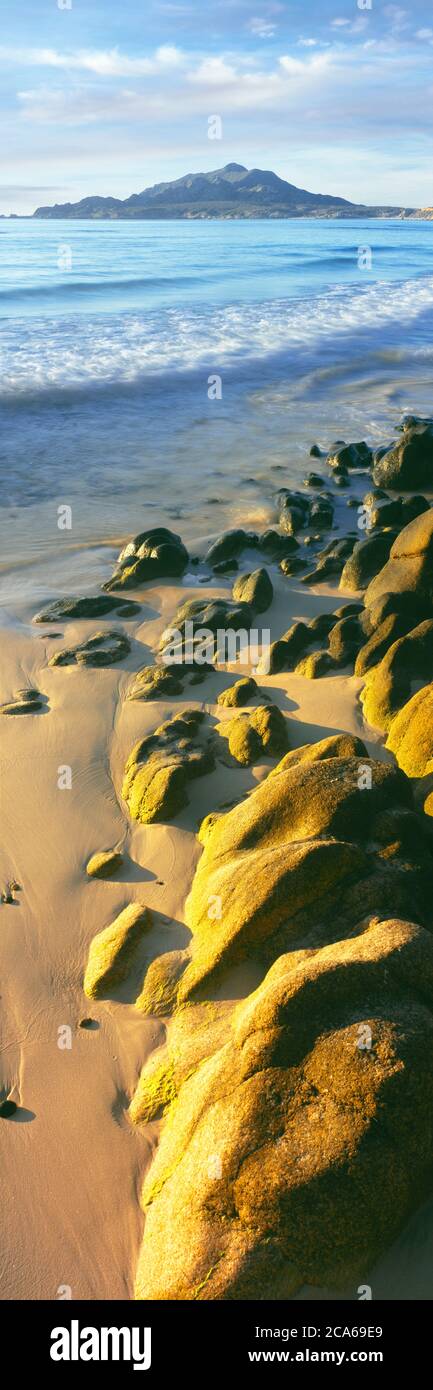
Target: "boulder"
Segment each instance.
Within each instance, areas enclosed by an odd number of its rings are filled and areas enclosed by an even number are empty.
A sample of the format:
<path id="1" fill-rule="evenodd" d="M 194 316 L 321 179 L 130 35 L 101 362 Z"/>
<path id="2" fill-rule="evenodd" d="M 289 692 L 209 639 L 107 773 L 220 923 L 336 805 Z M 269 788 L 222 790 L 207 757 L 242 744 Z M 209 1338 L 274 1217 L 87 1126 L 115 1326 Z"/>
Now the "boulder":
<path id="1" fill-rule="evenodd" d="M 91 856 L 86 866 L 86 873 L 91 878 L 100 878 L 104 879 L 112 876 L 123 864 L 123 856 L 120 850 L 114 849 L 97 852 Z"/>
<path id="2" fill-rule="evenodd" d="M 146 1221 L 136 1280 L 135 1298 L 146 1301 L 249 1301 L 293 1298 L 306 1286 L 356 1287 L 429 1191 L 433 1158 L 433 1135 L 430 1116 L 433 1101 L 433 942 L 430 934 L 411 922 L 381 919 L 312 955 L 307 951 L 279 956 L 254 994 L 235 1008 L 224 1039 L 208 1036 L 209 1055 L 177 1074 L 178 1047 L 174 1055 L 154 1060 L 148 1080 L 141 1078 L 136 1104 L 145 1119 L 166 1107 L 167 1119 L 141 1198 Z"/>
<path id="3" fill-rule="evenodd" d="M 379 460 L 374 464 L 373 477 L 375 483 L 383 487 L 414 491 L 420 487 L 433 487 L 433 422 L 404 428 L 401 440 Z"/>
<path id="4" fill-rule="evenodd" d="M 374 575 L 380 570 L 389 556 L 396 534 L 395 530 L 385 530 L 376 532 L 362 540 L 355 543 L 351 554 L 345 564 L 341 575 L 340 588 L 354 592 L 365 589 Z"/>
<path id="5" fill-rule="evenodd" d="M 111 598 L 106 595 L 100 594 L 88 597 L 73 597 L 55 600 L 33 617 L 34 623 L 56 623 L 76 618 L 89 619 L 95 617 L 102 617 L 113 611 L 118 616 L 126 619 L 137 615 L 140 611 L 140 603 L 124 600 L 114 594 Z"/>
<path id="6" fill-rule="evenodd" d="M 232 592 L 234 600 L 247 603 L 253 613 L 263 613 L 271 606 L 274 594 L 272 582 L 266 569 L 262 568 L 251 573 L 243 574 L 236 579 Z"/>
<path id="7" fill-rule="evenodd" d="M 277 705 L 257 706 L 251 714 L 245 713 L 218 726 L 220 733 L 227 737 L 230 754 L 242 765 L 247 766 L 258 761 L 265 756 L 278 757 L 285 752 L 288 746 L 287 722 Z"/>
<path id="8" fill-rule="evenodd" d="M 76 665 L 80 666 L 105 667 L 122 660 L 130 653 L 131 647 L 129 639 L 123 632 L 115 630 L 103 630 L 95 634 L 76 646 L 55 652 L 48 661 L 49 667 Z"/>
<path id="9" fill-rule="evenodd" d="M 243 549 L 257 545 L 257 538 L 254 534 L 247 532 L 243 529 L 236 529 L 227 531 L 212 544 L 206 555 L 206 563 L 213 566 L 222 562 L 237 558 Z"/>
<path id="10" fill-rule="evenodd" d="M 188 553 L 179 536 L 166 528 L 156 527 L 141 533 L 128 543 L 119 555 L 116 568 L 110 580 L 103 586 L 106 591 L 121 588 L 134 588 L 144 582 L 166 577 L 178 577 L 183 574 L 188 562 Z"/>
<path id="11" fill-rule="evenodd" d="M 191 709 L 184 711 L 162 725 L 152 734 L 139 741 L 134 747 L 126 763 L 122 792 L 132 818 L 144 824 L 169 821 L 188 804 L 187 782 L 210 771 L 214 768 L 214 756 L 210 746 L 210 734 L 200 735 L 200 727 L 205 718 L 203 711 Z"/>
<path id="12" fill-rule="evenodd" d="M 415 693 L 399 711 L 390 724 L 386 746 L 395 754 L 398 764 L 409 777 L 422 777 L 433 772 L 433 683 Z"/>
<path id="13" fill-rule="evenodd" d="M 87 997 L 92 998 L 106 997 L 112 989 L 124 981 L 128 974 L 136 951 L 145 933 L 152 925 L 151 915 L 147 907 L 139 903 L 132 903 L 123 909 L 113 922 L 94 937 L 90 946 L 83 987 Z"/>
<path id="14" fill-rule="evenodd" d="M 389 560 L 368 586 L 365 596 L 365 605 L 370 610 L 377 600 L 387 594 L 415 594 L 423 608 L 423 616 L 426 602 L 431 605 L 433 601 L 433 507 L 427 512 L 423 513 L 402 530 L 392 544 Z"/>
<path id="15" fill-rule="evenodd" d="M 431 676 L 433 665 L 433 618 L 423 622 L 407 634 L 396 640 L 388 650 L 382 661 L 369 672 L 365 687 L 361 694 L 365 720 L 372 726 L 384 731 L 388 730 L 395 715 L 411 696 L 411 687 L 413 682 L 421 682 L 425 685 Z"/>
<path id="16" fill-rule="evenodd" d="M 258 693 L 259 689 L 256 682 L 253 677 L 249 676 L 240 679 L 218 695 L 217 704 L 230 708 L 235 707 L 243 707 L 253 699 Z"/>

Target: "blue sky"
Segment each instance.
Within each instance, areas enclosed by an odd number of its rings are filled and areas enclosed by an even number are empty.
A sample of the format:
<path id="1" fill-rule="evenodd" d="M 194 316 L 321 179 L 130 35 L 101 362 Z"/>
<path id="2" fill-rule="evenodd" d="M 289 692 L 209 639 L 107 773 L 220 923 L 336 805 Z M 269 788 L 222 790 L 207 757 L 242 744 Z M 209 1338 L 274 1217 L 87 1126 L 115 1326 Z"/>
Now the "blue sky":
<path id="1" fill-rule="evenodd" d="M 148 185 L 192 171 L 217 168 L 230 161 L 271 169 L 300 186 L 357 200 L 423 206 L 433 204 L 432 114 L 433 106 L 433 6 L 431 0 L 397 4 L 376 0 L 215 0 L 0 0 L 0 107 L 2 135 L 0 210 L 29 212 L 42 203 L 72 200 L 94 193 L 124 197 Z M 222 120 L 222 139 L 209 140 L 208 119 L 217 114 Z"/>

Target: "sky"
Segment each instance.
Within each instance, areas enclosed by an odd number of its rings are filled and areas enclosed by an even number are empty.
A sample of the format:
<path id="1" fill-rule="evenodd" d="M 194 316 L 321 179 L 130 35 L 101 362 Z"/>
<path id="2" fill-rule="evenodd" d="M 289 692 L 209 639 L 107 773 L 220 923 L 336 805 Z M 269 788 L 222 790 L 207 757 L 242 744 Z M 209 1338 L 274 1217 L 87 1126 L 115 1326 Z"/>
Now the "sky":
<path id="1" fill-rule="evenodd" d="M 399 4 L 376 0 L 177 0 L 0 0 L 0 110 L 2 134 L 0 212 L 30 213 L 39 205 L 78 200 L 90 194 L 126 197 L 152 184 L 234 162 L 272 170 L 298 186 L 363 202 L 421 207 L 433 205 L 432 113 L 433 109 L 433 0 Z"/>

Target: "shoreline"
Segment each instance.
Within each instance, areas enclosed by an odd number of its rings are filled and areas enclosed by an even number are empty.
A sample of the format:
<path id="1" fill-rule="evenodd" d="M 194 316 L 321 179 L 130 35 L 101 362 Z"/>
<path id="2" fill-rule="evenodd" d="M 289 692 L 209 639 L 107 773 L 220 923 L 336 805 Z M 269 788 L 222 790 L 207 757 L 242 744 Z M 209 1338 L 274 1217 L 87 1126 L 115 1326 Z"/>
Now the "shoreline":
<path id="1" fill-rule="evenodd" d="M 71 1286 L 73 1299 L 132 1298 L 143 1227 L 139 1202 L 142 1183 L 154 1164 L 159 1137 L 167 1123 L 160 1115 L 133 1126 L 127 1114 L 143 1068 L 173 1030 L 168 1015 L 144 1015 L 135 1004 L 150 964 L 169 951 L 185 951 L 190 938 L 185 909 L 202 854 L 196 831 L 204 816 L 263 787 L 276 763 L 263 753 L 246 766 L 229 757 L 217 724 L 228 725 L 237 709 L 222 709 L 216 697 L 238 677 L 251 674 L 248 664 L 210 673 L 196 689 L 186 681 L 182 694 L 146 702 L 127 699 L 134 674 L 158 661 L 158 645 L 178 606 L 190 599 L 229 601 L 238 577 L 264 567 L 272 581 L 273 601 L 256 622 L 270 629 L 273 643 L 295 623 L 306 623 L 356 600 L 362 605 L 363 591 L 341 590 L 338 573 L 306 587 L 299 576 L 287 577 L 259 546 L 241 546 L 237 568 L 222 576 L 201 558 L 192 574 L 190 560 L 178 578 L 143 579 L 117 595 L 141 605 L 135 616 L 65 617 L 38 630 L 29 621 L 48 595 L 23 601 L 24 626 L 5 632 L 1 702 L 9 701 L 26 685 L 41 691 L 42 707 L 21 717 L 0 719 L 5 751 L 3 794 L 5 809 L 1 881 L 20 883 L 13 903 L 0 903 L 5 984 L 2 1089 L 19 1106 L 15 1119 L 0 1126 L 3 1166 L 10 1193 L 2 1299 L 52 1299 L 61 1285 Z M 149 736 L 186 707 L 203 712 L 217 750 L 216 765 L 189 786 L 187 806 L 158 824 L 132 820 L 121 793 L 124 767 L 136 740 Z M 365 743 L 368 757 L 391 767 L 396 762 L 380 731 L 364 724 L 359 696 L 366 679 L 354 675 L 349 663 L 316 681 L 289 669 L 256 676 L 261 696 L 279 708 L 288 727 L 291 752 L 343 732 Z M 83 977 L 92 941 L 130 903 L 146 903 L 154 921 L 123 981 L 90 1004 L 83 994 Z M 335 502 L 338 530 L 333 523 L 312 546 L 303 546 L 303 528 L 295 529 L 296 543 L 312 565 L 325 544 L 356 528 L 358 511 L 342 511 L 348 495 L 360 503 L 369 486 L 370 470 L 350 470 L 350 491 L 337 488 L 324 456 L 305 462 L 325 477 L 324 488 L 303 490 L 310 503 L 327 492 Z M 128 636 L 132 650 L 120 663 L 93 670 L 86 666 L 49 666 L 54 651 L 74 649 L 96 633 L 120 629 Z M 237 1006 L 264 983 L 267 966 L 253 953 L 234 965 L 228 994 L 214 995 L 217 1035 L 225 1036 Z M 102 592 L 112 540 L 71 546 L 79 562 L 88 551 L 91 563 L 75 593 Z M 110 879 L 88 881 L 85 868 L 93 853 L 120 845 L 123 865 Z M 418 1253 L 410 1264 L 411 1227 L 405 1222 L 398 1242 L 403 1280 L 417 1278 Z M 399 1267 L 389 1252 L 376 1261 L 375 1283 L 400 1280 Z M 72 771 L 71 787 L 60 790 L 57 771 L 68 766 Z M 326 1297 L 326 1284 L 320 1292 L 295 1290 L 286 1297 Z M 79 1030 L 80 1019 L 90 1012 L 96 1030 Z M 70 1046 L 59 1047 L 59 1028 L 70 1028 Z M 47 1180 L 51 1215 L 46 1215 Z M 208 550 L 208 536 L 196 550 Z"/>

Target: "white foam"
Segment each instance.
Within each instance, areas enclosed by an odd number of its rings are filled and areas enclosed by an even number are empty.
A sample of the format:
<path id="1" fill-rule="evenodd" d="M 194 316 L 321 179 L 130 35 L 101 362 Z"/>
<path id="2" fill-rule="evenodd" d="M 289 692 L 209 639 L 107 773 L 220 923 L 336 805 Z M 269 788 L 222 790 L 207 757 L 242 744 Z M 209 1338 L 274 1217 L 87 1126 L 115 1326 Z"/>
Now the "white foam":
<path id="1" fill-rule="evenodd" d="M 0 396 L 11 397 L 45 391 L 139 382 L 152 374 L 197 370 L 216 371 L 238 367 L 249 360 L 307 348 L 345 334 L 380 328 L 398 322 L 409 324 L 433 306 L 433 276 L 397 282 L 376 282 L 356 289 L 341 285 L 312 299 L 275 300 L 247 305 L 228 305 L 221 308 L 160 310 L 138 315 L 69 316 L 56 319 L 39 318 L 5 319 L 0 330 Z"/>

